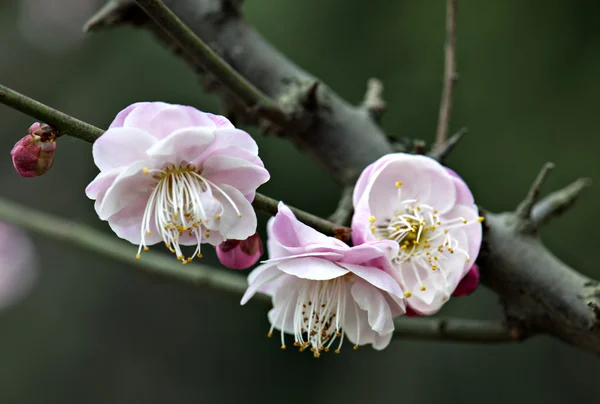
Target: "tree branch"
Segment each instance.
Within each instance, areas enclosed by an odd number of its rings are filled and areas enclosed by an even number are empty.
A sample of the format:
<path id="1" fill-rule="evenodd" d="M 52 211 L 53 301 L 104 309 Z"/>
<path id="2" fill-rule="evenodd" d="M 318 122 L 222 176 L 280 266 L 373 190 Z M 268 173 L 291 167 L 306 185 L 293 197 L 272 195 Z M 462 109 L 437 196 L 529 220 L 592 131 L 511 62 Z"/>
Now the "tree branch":
<path id="1" fill-rule="evenodd" d="M 453 91 L 457 80 L 456 63 L 456 16 L 457 0 L 447 0 L 446 23 L 446 34 L 445 57 L 444 74 L 442 94 L 439 113 L 438 124 L 434 149 L 442 149 L 446 143 L 451 113 L 453 97 Z"/>
<path id="2" fill-rule="evenodd" d="M 533 207 L 531 214 L 531 219 L 536 228 L 540 228 L 554 217 L 559 216 L 565 212 L 574 205 L 583 190 L 591 185 L 591 180 L 588 178 L 580 178 L 568 186 L 547 196 Z"/>
<path id="3" fill-rule="evenodd" d="M 38 120 L 49 123 L 64 134 L 92 143 L 105 132 L 104 130 L 88 124 L 34 100 L 11 89 L 0 84 L 0 103 L 4 104 L 29 115 Z M 299 220 L 321 232 L 328 235 L 336 236 L 342 233 L 350 234 L 350 229 L 342 227 L 336 224 L 296 208 L 290 207 Z M 257 192 L 253 205 L 256 210 L 274 216 L 277 212 L 278 201 L 258 193 Z"/>
<path id="4" fill-rule="evenodd" d="M 308 153 L 343 186 L 352 186 L 362 170 L 374 160 L 373 156 L 382 156 L 393 151 L 380 128 L 361 108 L 348 104 L 316 78 L 310 75 L 291 62 L 264 40 L 243 18 L 239 13 L 229 13 L 222 0 L 164 0 L 165 4 L 200 38 L 220 55 L 220 57 L 285 111 L 291 114 L 298 129 L 284 133 L 298 148 Z M 199 72 L 217 76 L 215 72 L 183 52 L 180 45 L 153 21 L 131 0 L 112 0 L 116 4 L 109 13 L 105 11 L 91 19 L 87 27 L 91 30 L 98 30 L 125 23 L 137 25 L 150 29 L 153 33 Z M 310 112 L 302 104 L 317 81 L 321 83 L 314 94 L 317 108 Z M 249 123 L 260 123 L 261 113 L 249 114 L 243 110 L 241 115 Z M 360 149 L 355 148 L 360 143 Z"/>
<path id="5" fill-rule="evenodd" d="M 361 105 L 363 109 L 372 119 L 378 123 L 380 122 L 383 115 L 387 108 L 387 105 L 383 97 L 383 83 L 379 80 L 375 78 L 370 78 L 367 82 L 367 89 L 365 93 L 364 99 Z"/>
<path id="6" fill-rule="evenodd" d="M 173 41 L 197 63 L 210 72 L 248 107 L 259 107 L 262 115 L 268 118 L 275 123 L 285 127 L 289 120 L 285 113 L 267 96 L 247 80 L 226 62 L 197 36 L 160 0 L 134 0 L 156 24 L 172 37 Z"/>
<path id="7" fill-rule="evenodd" d="M 464 127 L 457 132 L 449 138 L 447 142 L 440 148 L 434 148 L 428 155 L 443 164 L 449 155 L 455 147 L 462 139 L 468 132 L 468 128 Z"/>
<path id="8" fill-rule="evenodd" d="M 46 236 L 54 241 L 66 242 L 95 253 L 103 255 L 125 263 L 131 268 L 151 276 L 168 281 L 174 281 L 202 288 L 208 287 L 218 291 L 226 292 L 238 298 L 245 292 L 247 285 L 245 277 L 228 270 L 220 270 L 193 262 L 184 266 L 166 255 L 150 251 L 143 254 L 141 259 L 135 259 L 135 251 L 130 244 L 118 240 L 101 232 L 80 224 L 26 207 L 0 198 L 0 220 Z M 417 318 L 399 318 L 395 320 L 396 329 L 394 339 L 409 339 L 447 341 L 478 342 L 488 343 L 493 342 L 508 342 L 517 340 L 501 323 L 459 319 Z M 267 305 L 272 301 L 269 296 L 257 293 L 252 301 Z"/>
<path id="9" fill-rule="evenodd" d="M 411 318 L 401 317 L 395 320 L 395 329 L 393 339 L 414 339 L 436 341 L 441 341 L 473 343 L 499 343 L 518 342 L 524 340 L 527 336 L 523 334 L 516 328 L 508 328 L 504 322 L 496 321 L 475 320 L 456 318 L 433 318 L 417 317 Z"/>

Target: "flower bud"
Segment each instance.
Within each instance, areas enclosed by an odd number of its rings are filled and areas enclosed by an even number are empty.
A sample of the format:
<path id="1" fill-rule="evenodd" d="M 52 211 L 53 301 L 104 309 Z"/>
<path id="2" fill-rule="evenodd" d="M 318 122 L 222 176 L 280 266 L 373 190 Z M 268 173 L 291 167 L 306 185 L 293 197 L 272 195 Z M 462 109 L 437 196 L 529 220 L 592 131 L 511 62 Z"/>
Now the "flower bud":
<path id="1" fill-rule="evenodd" d="M 220 262 L 227 267 L 233 269 L 245 269 L 249 268 L 255 264 L 263 253 L 263 245 L 261 240 L 257 233 L 244 240 L 227 240 L 219 245 L 216 250 Z"/>
<path id="2" fill-rule="evenodd" d="M 13 164 L 17 172 L 24 177 L 36 177 L 44 174 L 52 167 L 54 159 L 54 152 L 56 148 L 56 139 L 59 131 L 48 125 L 35 122 L 29 129 L 27 135 L 17 142 L 10 153 L 12 158 Z"/>
<path id="3" fill-rule="evenodd" d="M 480 277 L 478 265 L 474 264 L 469 271 L 463 278 L 460 282 L 455 290 L 452 295 L 457 297 L 460 296 L 466 296 L 472 294 L 478 286 Z"/>

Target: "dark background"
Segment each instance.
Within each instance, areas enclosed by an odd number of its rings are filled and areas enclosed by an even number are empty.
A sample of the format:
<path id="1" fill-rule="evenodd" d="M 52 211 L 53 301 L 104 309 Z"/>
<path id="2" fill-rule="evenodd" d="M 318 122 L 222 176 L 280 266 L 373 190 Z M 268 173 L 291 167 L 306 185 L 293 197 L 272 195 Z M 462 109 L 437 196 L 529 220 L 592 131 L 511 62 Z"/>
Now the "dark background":
<path id="1" fill-rule="evenodd" d="M 280 351 L 278 341 L 267 339 L 266 311 L 259 304 L 240 307 L 237 299 L 211 291 L 154 281 L 108 258 L 32 234 L 40 264 L 38 281 L 28 297 L 0 314 L 0 403 L 233 403 L 238 402 L 317 403 L 333 402 L 472 403 L 555 403 L 595 401 L 600 394 L 598 358 L 545 336 L 516 345 L 480 345 L 395 341 L 382 353 L 366 348 L 316 360 L 294 350 Z M 469 126 L 469 133 L 449 162 L 467 180 L 480 204 L 495 212 L 514 208 L 545 161 L 557 164 L 545 189 L 549 191 L 582 176 L 600 179 L 598 124 L 600 57 L 599 2 L 592 0 L 485 1 L 462 0 L 458 20 L 458 67 L 460 75 L 451 129 Z M 369 76 L 384 80 L 389 110 L 382 124 L 389 134 L 432 140 L 436 126 L 443 64 L 445 1 L 251 0 L 244 6 L 248 19 L 286 55 L 321 78 L 346 99 L 359 103 Z M 195 75 L 144 31 L 127 27 L 84 37 L 81 27 L 103 1 L 99 0 L 5 0 L 0 3 L 0 82 L 99 127 L 107 127 L 116 113 L 131 102 L 157 100 L 187 104 L 218 113 L 218 98 L 204 94 Z M 98 219 L 83 189 L 97 174 L 89 144 L 72 138 L 59 139 L 54 168 L 44 177 L 23 180 L 13 171 L 8 153 L 34 120 L 0 105 L 1 196 L 109 232 L 109 227 Z M 335 206 L 339 190 L 323 171 L 284 140 L 257 136 L 263 159 L 273 178 L 260 191 L 317 214 L 328 215 Z M 596 258 L 600 186 L 589 189 L 575 209 L 546 228 L 542 237 L 558 256 L 589 276 L 600 277 Z M 453 299 L 441 314 L 494 319 L 502 315 L 495 296 L 483 288 L 469 298 Z M 213 253 L 205 263 L 215 263 Z"/>

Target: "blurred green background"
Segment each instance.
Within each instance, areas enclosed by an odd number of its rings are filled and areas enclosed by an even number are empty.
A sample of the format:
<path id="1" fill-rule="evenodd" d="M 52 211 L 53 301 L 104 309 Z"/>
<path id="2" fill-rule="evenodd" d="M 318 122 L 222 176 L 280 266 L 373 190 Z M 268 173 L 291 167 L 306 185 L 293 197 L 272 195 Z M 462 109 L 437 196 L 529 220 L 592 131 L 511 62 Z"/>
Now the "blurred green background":
<path id="1" fill-rule="evenodd" d="M 395 341 L 383 353 L 366 348 L 316 360 L 295 350 L 280 351 L 278 341 L 267 339 L 266 309 L 256 304 L 241 308 L 237 299 L 211 291 L 154 281 L 108 258 L 32 234 L 41 263 L 38 282 L 28 297 L 0 314 L 0 403 L 213 403 L 264 402 L 293 403 L 349 402 L 464 403 L 555 403 L 592 401 L 600 394 L 598 358 L 544 336 L 514 345 L 472 345 Z M 554 161 L 557 166 L 546 186 L 548 192 L 582 175 L 600 179 L 598 123 L 600 56 L 600 2 L 593 0 L 480 1 L 461 0 L 458 21 L 458 68 L 460 75 L 451 129 L 469 126 L 469 133 L 449 162 L 469 182 L 479 203 L 494 212 L 514 208 L 545 161 Z M 248 20 L 283 52 L 352 102 L 360 102 L 368 77 L 383 79 L 389 110 L 382 124 L 389 134 L 433 140 L 442 78 L 445 1 L 253 0 L 244 5 Z M 0 82 L 97 126 L 106 128 L 118 110 L 135 101 L 158 100 L 188 104 L 218 113 L 217 98 L 203 94 L 197 77 L 148 33 L 128 27 L 84 37 L 80 28 L 103 0 L 4 0 L 0 5 Z M 97 173 L 89 144 L 69 137 L 59 140 L 54 169 L 38 179 L 22 179 L 14 172 L 8 153 L 34 120 L 0 105 L 0 148 L 6 157 L 0 161 L 2 196 L 108 232 L 109 227 L 98 219 L 83 189 Z M 338 196 L 337 186 L 312 162 L 282 139 L 257 137 L 265 165 L 273 177 L 260 191 L 322 216 L 332 212 Z M 598 240 L 593 232 L 600 224 L 597 209 L 600 186 L 589 189 L 575 209 L 546 228 L 542 237 L 557 255 L 589 276 L 600 277 L 594 254 Z M 502 315 L 495 295 L 482 288 L 473 297 L 452 300 L 440 314 L 494 319 Z M 205 262 L 215 264 L 212 253 Z"/>

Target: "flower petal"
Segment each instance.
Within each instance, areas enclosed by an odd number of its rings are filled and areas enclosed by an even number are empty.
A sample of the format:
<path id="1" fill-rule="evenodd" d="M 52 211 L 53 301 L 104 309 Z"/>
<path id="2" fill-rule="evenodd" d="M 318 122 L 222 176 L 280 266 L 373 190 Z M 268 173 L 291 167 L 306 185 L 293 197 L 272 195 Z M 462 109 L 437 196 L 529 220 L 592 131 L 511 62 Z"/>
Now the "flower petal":
<path id="1" fill-rule="evenodd" d="M 226 155 L 212 155 L 203 162 L 202 171 L 202 176 L 214 183 L 219 184 L 226 184 L 236 188 L 243 194 L 247 194 L 253 192 L 261 185 L 268 181 L 270 177 L 269 172 L 265 169 L 246 160 Z"/>
<path id="2" fill-rule="evenodd" d="M 360 265 L 341 263 L 342 266 L 360 278 L 372 285 L 380 289 L 398 297 L 403 297 L 404 294 L 397 281 L 389 274 L 381 269 L 377 268 Z"/>
<path id="3" fill-rule="evenodd" d="M 211 145 L 214 140 L 215 135 L 213 129 L 202 127 L 189 127 L 176 130 L 168 136 L 159 141 L 152 147 L 147 150 L 147 155 L 152 158 L 162 161 L 167 161 L 174 164 L 179 164 L 182 162 L 190 163 L 199 155 L 200 155 Z"/>
<path id="4" fill-rule="evenodd" d="M 252 206 L 240 191 L 233 187 L 224 184 L 219 186 L 222 192 L 214 192 L 215 196 L 222 206 L 223 210 L 218 228 L 219 232 L 227 239 L 232 239 L 243 240 L 251 236 L 256 232 L 257 222 L 256 214 Z M 227 198 L 222 194 L 226 194 Z M 238 216 L 238 211 L 241 216 Z"/>
<path id="5" fill-rule="evenodd" d="M 146 166 L 146 162 L 142 161 L 130 166 L 123 170 L 107 191 L 98 210 L 99 219 L 106 220 L 119 211 L 128 205 L 134 203 L 140 199 L 147 201 L 152 190 L 155 180 L 152 176 L 143 174 L 143 170 Z"/>
<path id="6" fill-rule="evenodd" d="M 299 278 L 313 280 L 327 280 L 336 278 L 344 275 L 348 273 L 348 270 L 337 265 L 331 261 L 323 258 L 311 257 L 304 257 L 277 263 L 277 267 L 282 271 L 290 275 L 293 275 Z"/>
<path id="7" fill-rule="evenodd" d="M 275 265 L 260 265 L 252 272 L 248 278 L 249 285 L 241 300 L 240 304 L 245 305 L 265 284 L 270 282 L 282 275 Z"/>
<path id="8" fill-rule="evenodd" d="M 146 150 L 152 146 L 156 141 L 149 133 L 135 128 L 116 128 L 108 130 L 94 142 L 92 150 L 94 161 L 101 171 L 105 171 L 126 166 L 138 161 L 146 159 Z"/>
<path id="9" fill-rule="evenodd" d="M 390 308 L 380 290 L 365 281 L 357 280 L 354 284 L 351 289 L 352 296 L 361 309 L 367 311 L 368 317 L 368 322 L 371 328 L 379 334 L 384 335 L 393 332 L 394 326 Z"/>

